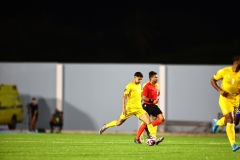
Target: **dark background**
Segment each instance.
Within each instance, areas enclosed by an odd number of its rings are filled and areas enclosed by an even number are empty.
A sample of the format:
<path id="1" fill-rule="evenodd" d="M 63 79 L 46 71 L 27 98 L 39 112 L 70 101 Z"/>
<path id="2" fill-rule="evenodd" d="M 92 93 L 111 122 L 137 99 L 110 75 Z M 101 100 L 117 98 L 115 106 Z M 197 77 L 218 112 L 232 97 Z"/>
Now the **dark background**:
<path id="1" fill-rule="evenodd" d="M 43 0 L 31 2 L 20 1 L 15 3 L 11 2 L 4 2 L 1 6 L 0 39 L 0 62 L 72 62 L 81 63 L 85 62 L 116 63 L 155 63 L 178 64 L 227 64 L 232 63 L 232 57 L 237 54 L 240 54 L 240 35 L 239 31 L 240 9 L 239 1 L 219 1 L 215 2 L 198 0 L 192 1 L 142 2 L 135 2 L 113 1 L 109 2 L 97 1 L 73 1 Z"/>

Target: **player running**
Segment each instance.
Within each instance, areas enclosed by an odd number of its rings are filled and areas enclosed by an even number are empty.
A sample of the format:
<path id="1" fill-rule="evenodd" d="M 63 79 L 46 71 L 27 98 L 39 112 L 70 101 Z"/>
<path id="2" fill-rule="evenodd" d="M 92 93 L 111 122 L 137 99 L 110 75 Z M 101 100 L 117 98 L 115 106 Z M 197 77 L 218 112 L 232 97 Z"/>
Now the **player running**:
<path id="1" fill-rule="evenodd" d="M 234 65 L 227 67 L 223 68 L 217 71 L 217 73 L 212 77 L 211 82 L 212 86 L 220 93 L 219 102 L 220 107 L 223 115 L 223 117 L 218 120 L 214 118 L 213 122 L 212 133 L 216 133 L 219 126 L 226 126 L 226 131 L 229 141 L 234 152 L 240 149 L 240 148 L 235 142 L 235 130 L 234 119 L 239 105 L 240 85 L 240 56 L 234 57 L 233 64 Z M 222 81 L 221 86 L 221 87 L 216 83 L 221 80 Z"/>
<path id="2" fill-rule="evenodd" d="M 99 131 L 99 134 L 101 134 L 107 129 L 111 127 L 118 126 L 119 126 L 124 123 L 127 119 L 134 115 L 143 121 L 148 127 L 152 125 L 150 118 L 146 111 L 142 108 L 141 103 L 141 85 L 140 83 L 143 77 L 142 73 L 140 72 L 136 72 L 134 75 L 134 79 L 132 82 L 128 83 L 125 89 L 122 100 L 122 104 L 123 110 L 118 120 L 114 120 L 104 125 L 103 126 Z"/>

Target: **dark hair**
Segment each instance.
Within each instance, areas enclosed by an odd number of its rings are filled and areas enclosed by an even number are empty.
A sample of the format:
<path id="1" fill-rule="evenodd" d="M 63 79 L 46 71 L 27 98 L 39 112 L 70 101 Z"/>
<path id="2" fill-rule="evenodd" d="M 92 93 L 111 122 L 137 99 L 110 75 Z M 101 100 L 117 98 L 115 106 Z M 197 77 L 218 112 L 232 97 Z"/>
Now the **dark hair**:
<path id="1" fill-rule="evenodd" d="M 36 100 L 35 96 L 34 98 L 33 96 L 32 100 Z"/>
<path id="2" fill-rule="evenodd" d="M 134 76 L 143 78 L 143 74 L 140 72 L 136 72 L 134 75 Z"/>
<path id="3" fill-rule="evenodd" d="M 149 74 L 149 79 L 157 74 L 156 72 L 152 71 L 150 71 Z"/>
<path id="4" fill-rule="evenodd" d="M 233 58 L 233 62 L 236 62 L 234 61 L 240 60 L 240 55 L 235 55 Z"/>

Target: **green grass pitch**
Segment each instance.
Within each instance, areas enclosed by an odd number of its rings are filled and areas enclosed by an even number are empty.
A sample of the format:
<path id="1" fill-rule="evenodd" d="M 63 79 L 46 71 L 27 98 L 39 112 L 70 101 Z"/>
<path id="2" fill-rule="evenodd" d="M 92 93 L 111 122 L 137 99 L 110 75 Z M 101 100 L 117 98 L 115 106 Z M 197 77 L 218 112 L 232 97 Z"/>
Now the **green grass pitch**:
<path id="1" fill-rule="evenodd" d="M 170 135 L 172 134 L 165 135 L 165 140 L 157 146 L 147 146 L 147 144 L 135 144 L 133 141 L 135 135 L 129 134 L 105 134 L 101 135 L 95 134 L 65 133 L 58 134 L 40 133 L 33 134 L 31 133 L 2 133 L 0 136 L 0 160 L 32 160 L 37 159 L 41 160 L 56 159 L 73 160 L 77 159 L 82 160 L 157 160 L 219 160 L 240 160 L 240 151 L 232 152 L 229 142 L 225 134 L 220 136 L 216 135 Z M 238 136 L 235 141 L 240 142 L 240 138 Z"/>

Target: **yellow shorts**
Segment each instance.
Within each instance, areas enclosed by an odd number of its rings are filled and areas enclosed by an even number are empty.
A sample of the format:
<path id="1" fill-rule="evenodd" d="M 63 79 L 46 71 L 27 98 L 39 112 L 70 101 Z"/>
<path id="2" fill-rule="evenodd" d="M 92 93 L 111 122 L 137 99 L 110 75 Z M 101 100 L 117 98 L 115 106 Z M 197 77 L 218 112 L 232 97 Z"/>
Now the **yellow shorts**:
<path id="1" fill-rule="evenodd" d="M 139 118 L 141 115 L 142 117 L 142 115 L 147 113 L 142 107 L 142 105 L 140 109 L 140 107 L 138 108 L 130 108 L 126 107 L 127 113 L 125 116 L 123 113 L 120 115 L 120 119 L 123 120 L 125 120 L 129 118 L 134 115 Z"/>
<path id="2" fill-rule="evenodd" d="M 222 96 L 220 96 L 219 101 L 219 105 L 221 109 L 223 115 L 225 115 L 231 112 L 237 113 L 235 112 L 237 112 L 239 103 L 237 99 L 233 98 L 226 98 Z"/>

